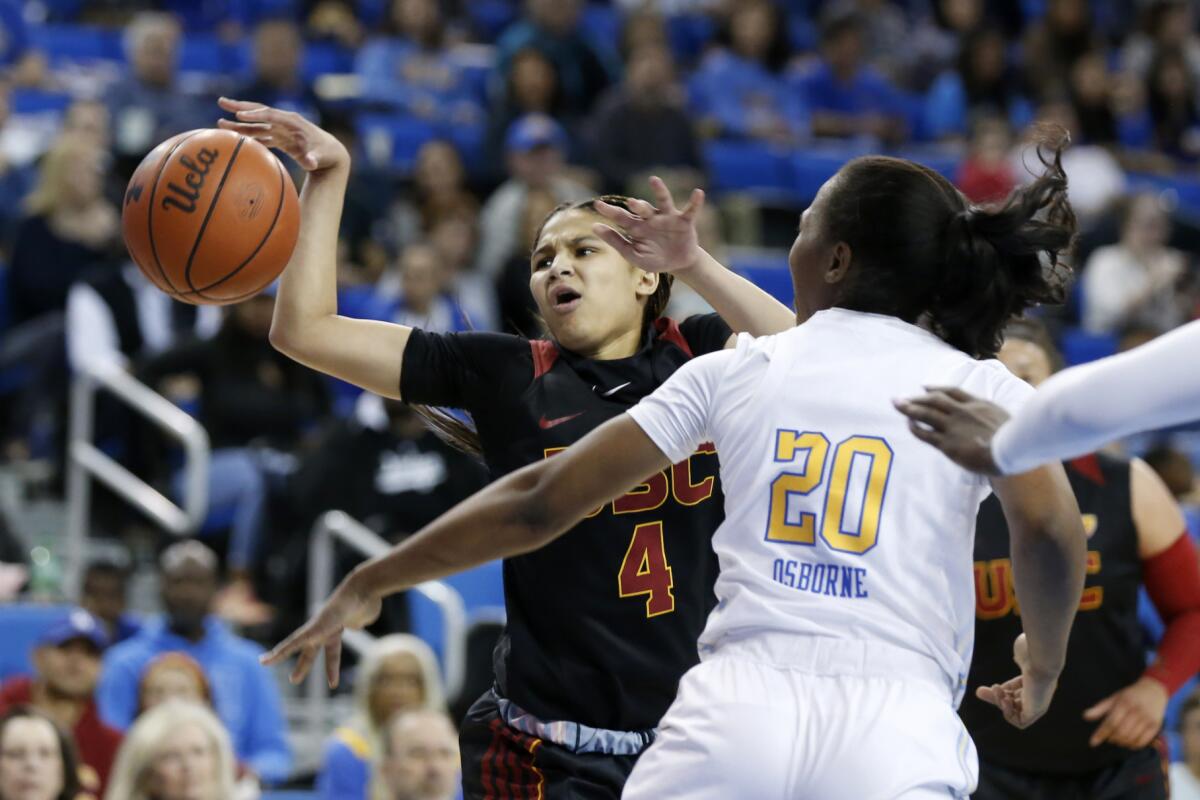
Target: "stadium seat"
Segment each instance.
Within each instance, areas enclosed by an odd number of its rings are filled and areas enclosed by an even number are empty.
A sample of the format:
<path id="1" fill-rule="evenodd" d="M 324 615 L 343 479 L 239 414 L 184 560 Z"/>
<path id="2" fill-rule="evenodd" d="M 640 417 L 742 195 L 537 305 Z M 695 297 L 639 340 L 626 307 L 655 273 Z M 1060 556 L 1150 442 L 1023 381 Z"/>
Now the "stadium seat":
<path id="1" fill-rule="evenodd" d="M 493 624 L 503 619 L 504 613 L 503 586 L 501 562 L 494 561 L 442 580 L 461 594 L 466 609 L 468 636 L 471 629 L 481 624 Z M 418 593 L 410 592 L 407 594 L 412 632 L 427 642 L 441 660 L 444 656 L 444 646 L 441 615 L 436 606 Z"/>
<path id="2" fill-rule="evenodd" d="M 1118 341 L 1117 336 L 1110 334 L 1093 334 L 1077 328 L 1064 330 L 1060 340 L 1060 345 L 1064 360 L 1068 366 L 1089 362 L 1112 355 L 1117 351 Z"/>
<path id="3" fill-rule="evenodd" d="M 71 103 L 73 98 L 68 94 L 63 92 L 45 91 L 34 89 L 18 89 L 13 91 L 10 98 L 11 112 L 15 114 L 38 114 L 48 112 L 62 113 Z"/>
<path id="4" fill-rule="evenodd" d="M 0 648 L 0 682 L 15 675 L 28 674 L 32 671 L 30 656 L 34 643 L 44 630 L 70 609 L 66 606 L 19 603 L 0 607 L 0 629 L 4 634 L 4 646 Z"/>
<path id="5" fill-rule="evenodd" d="M 182 72 L 191 72 L 217 76 L 234 74 L 240 62 L 237 51 L 237 46 L 223 41 L 215 34 L 190 33 L 182 40 L 179 67 Z"/>
<path id="6" fill-rule="evenodd" d="M 357 117 L 357 131 L 370 162 L 378 167 L 391 167 L 403 173 L 409 172 L 419 148 L 437 134 L 436 128 L 431 122 L 404 115 L 386 114 L 362 114 Z"/>
<path id="7" fill-rule="evenodd" d="M 784 154 L 772 151 L 758 143 L 719 140 L 709 143 L 705 149 L 705 155 L 712 181 L 712 188 L 717 191 L 743 190 L 758 194 L 791 195 L 795 187 L 794 173 L 788 157 Z"/>
<path id="8" fill-rule="evenodd" d="M 340 74 L 353 72 L 354 53 L 332 42 L 309 42 L 305 48 L 301 68 L 303 79 L 307 81 L 311 81 L 320 76 L 328 74 Z"/>
<path id="9" fill-rule="evenodd" d="M 789 307 L 793 305 L 794 291 L 787 262 L 786 255 L 773 253 L 766 256 L 751 256 L 740 254 L 733 257 L 730 266 L 735 272 L 749 280 Z"/>
<path id="10" fill-rule="evenodd" d="M 705 14 L 680 14 L 668 17 L 666 21 L 668 40 L 677 62 L 682 66 L 690 65 L 699 58 L 715 35 L 716 25 L 713 19 Z"/>
<path id="11" fill-rule="evenodd" d="M 29 32 L 31 44 L 45 52 L 51 66 L 56 68 L 64 64 L 85 62 L 97 60 L 123 61 L 124 57 L 120 31 L 86 26 L 64 25 L 30 26 Z"/>

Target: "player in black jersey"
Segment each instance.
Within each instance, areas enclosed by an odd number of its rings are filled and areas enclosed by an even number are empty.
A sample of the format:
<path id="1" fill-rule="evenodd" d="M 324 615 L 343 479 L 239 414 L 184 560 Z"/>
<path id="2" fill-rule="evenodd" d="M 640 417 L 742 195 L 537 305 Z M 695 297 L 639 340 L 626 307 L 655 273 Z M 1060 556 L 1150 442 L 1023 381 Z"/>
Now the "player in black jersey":
<path id="1" fill-rule="evenodd" d="M 692 221 L 704 198 L 700 192 L 678 211 L 661 181 L 653 182 L 660 208 L 632 199 L 626 209 L 594 201 L 557 209 L 542 223 L 532 255 L 530 287 L 552 338 L 540 341 L 489 333 L 437 335 L 394 324 L 346 319 L 336 314 L 335 248 L 350 156 L 334 138 L 295 114 L 224 99 L 221 106 L 239 117 L 221 124 L 285 151 L 310 173 L 301 195 L 301 238 L 278 291 L 271 342 L 298 361 L 383 395 L 415 403 L 468 410 L 476 427 L 456 433 L 477 445 L 494 479 L 555 454 L 650 393 L 691 357 L 724 348 L 732 339 L 731 328 L 760 334 L 793 326 L 795 314 L 749 283 L 715 263 L 697 244 Z M 639 753 L 654 739 L 654 728 L 674 697 L 679 677 L 698 661 L 696 641 L 713 604 L 717 564 L 709 541 L 723 514 L 714 449 L 705 448 L 598 510 L 567 535 L 542 550 L 505 560 L 507 629 L 495 653 L 496 687 L 471 708 L 461 730 L 464 788 L 467 797 L 616 798 Z M 655 273 L 672 268 L 721 313 L 676 322 L 660 316 L 668 298 L 670 279 Z"/>
<path id="2" fill-rule="evenodd" d="M 980 783 L 973 797 L 985 800 L 1091 800 L 1095 798 L 1146 800 L 1168 797 L 1161 750 L 1154 746 L 1170 694 L 1200 668 L 1200 642 L 1195 639 L 1200 619 L 1200 582 L 1195 555 L 1178 506 L 1159 478 L 1144 462 L 1096 454 L 1069 461 L 1066 468 L 1089 534 L 1087 580 L 1069 641 L 1065 666 L 1047 715 L 1023 732 L 1007 725 L 995 709 L 974 696 L 975 688 L 1003 682 L 1012 670 L 1012 641 L 1022 628 L 1013 593 L 1008 530 L 998 502 L 992 496 L 979 509 L 974 564 L 977 602 L 975 647 L 966 698 L 959 711 L 980 753 Z M 1000 357 L 1016 375 L 1036 385 L 1049 376 L 1058 357 L 1043 327 L 1023 320 L 1010 326 Z M 1138 589 L 1144 584 L 1168 627 L 1157 661 L 1147 669 L 1137 610 Z"/>

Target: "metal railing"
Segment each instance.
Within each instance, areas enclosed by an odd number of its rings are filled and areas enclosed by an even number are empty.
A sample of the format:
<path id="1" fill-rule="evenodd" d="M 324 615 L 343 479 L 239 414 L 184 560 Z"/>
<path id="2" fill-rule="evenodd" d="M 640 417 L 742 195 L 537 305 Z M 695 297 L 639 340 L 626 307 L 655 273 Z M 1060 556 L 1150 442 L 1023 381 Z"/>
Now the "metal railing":
<path id="1" fill-rule="evenodd" d="M 84 368 L 76 376 L 71 387 L 67 485 L 67 526 L 64 558 L 68 591 L 76 590 L 86 557 L 85 544 L 88 534 L 91 500 L 91 480 L 98 480 L 174 535 L 183 536 L 197 531 L 206 517 L 208 504 L 208 470 L 211 448 L 207 432 L 197 420 L 132 376 L 116 363 L 107 363 Z M 181 443 L 185 451 L 183 506 L 179 506 L 100 449 L 93 443 L 96 394 L 103 388 Z"/>
<path id="2" fill-rule="evenodd" d="M 376 533 L 344 512 L 335 510 L 324 513 L 315 524 L 309 545 L 308 597 L 310 613 L 314 613 L 329 595 L 333 588 L 335 540 L 370 558 L 380 555 L 390 549 L 390 545 Z M 428 581 L 410 589 L 438 606 L 442 620 L 442 664 L 446 698 L 455 698 L 461 692 L 465 678 L 466 662 L 466 611 L 461 595 L 452 587 L 440 581 Z M 310 726 L 326 726 L 329 697 L 324 682 L 325 670 L 315 665 L 306 680 L 305 690 L 308 722 Z M 346 630 L 343 635 L 343 643 L 361 656 L 372 646 L 376 638 L 365 631 Z"/>

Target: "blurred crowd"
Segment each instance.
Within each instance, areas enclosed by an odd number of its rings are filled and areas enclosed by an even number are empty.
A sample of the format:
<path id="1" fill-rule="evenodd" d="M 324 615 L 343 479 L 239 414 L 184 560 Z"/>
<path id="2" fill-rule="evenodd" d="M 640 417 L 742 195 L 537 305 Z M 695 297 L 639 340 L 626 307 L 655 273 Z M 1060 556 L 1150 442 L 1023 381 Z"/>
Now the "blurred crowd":
<path id="1" fill-rule="evenodd" d="M 995 203 L 1029 176 L 1029 132 L 1044 120 L 1068 127 L 1074 143 L 1064 160 L 1081 226 L 1077 288 L 1068 307 L 1047 313 L 1069 362 L 1087 360 L 1145 341 L 1200 314 L 1200 37 L 1194 4 L 1178 0 L 572 0 L 0 0 L 0 460 L 48 465 L 47 492 L 61 494 L 70 379 L 85 370 L 125 370 L 200 419 L 211 438 L 210 509 L 199 539 L 160 553 L 135 544 L 164 538 L 114 496 L 96 489 L 91 535 L 121 540 L 161 573 L 163 620 L 136 622 L 122 611 L 130 564 L 95 564 L 85 577 L 78 610 L 42 634 L 30 674 L 0 685 L 0 800 L 20 781 L 57 781 L 57 798 L 122 786 L 120 797 L 173 798 L 172 787 L 209 774 L 214 797 L 248 797 L 292 768 L 278 692 L 256 660 L 257 650 L 220 621 L 267 640 L 305 613 L 294 588 L 307 572 L 307 535 L 322 512 L 338 507 L 391 540 L 411 533 L 483 484 L 482 467 L 440 441 L 410 409 L 317 375 L 273 351 L 267 337 L 273 305 L 270 293 L 227 309 L 176 304 L 150 285 L 124 253 L 119 211 L 126 180 L 151 147 L 176 132 L 215 124 L 220 94 L 298 111 L 335 133 L 355 156 L 338 251 L 339 311 L 438 331 L 503 330 L 536 337 L 541 332 L 528 287 L 529 239 L 555 205 L 609 191 L 645 195 L 647 175 L 660 174 L 678 193 L 705 186 L 713 198 L 699 222 L 703 244 L 726 264 L 745 251 L 787 243 L 808 197 L 733 185 L 716 174 L 714 147 L 733 143 L 752 156 L 814 158 L 819 170 L 870 150 L 931 159 L 976 203 Z M 406 798 L 413 781 L 453 781 L 457 758 L 437 674 L 427 646 L 400 634 L 359 665 L 354 714 L 328 742 L 317 788 L 328 797 Z M 185 490 L 180 453 L 127 408 L 101 395 L 95 410 L 95 444 L 141 478 L 176 499 Z M 1166 479 L 1200 534 L 1199 438 L 1185 429 L 1131 442 Z M 0 523 L 0 595 L 11 598 L 38 575 L 27 542 Z M 1200 781 L 1199 699 L 1182 716 L 1187 768 Z M 384 629 L 407 630 L 407 610 L 400 601 L 385 610 Z M 680 289 L 670 313 L 686 317 L 704 304 Z"/>

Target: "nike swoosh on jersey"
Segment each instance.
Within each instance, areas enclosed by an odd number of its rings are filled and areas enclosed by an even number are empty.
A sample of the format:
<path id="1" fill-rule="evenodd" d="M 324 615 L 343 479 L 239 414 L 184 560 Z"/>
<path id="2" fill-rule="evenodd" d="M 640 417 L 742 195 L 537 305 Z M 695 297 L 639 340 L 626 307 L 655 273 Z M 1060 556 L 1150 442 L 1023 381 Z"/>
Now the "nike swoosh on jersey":
<path id="1" fill-rule="evenodd" d="M 609 397 L 627 386 L 631 385 L 631 382 L 626 382 L 614 388 L 604 392 L 600 395 L 603 397 Z"/>
<path id="2" fill-rule="evenodd" d="M 547 419 L 544 415 L 539 419 L 538 424 L 541 429 L 547 430 L 569 421 L 583 414 L 585 412 L 577 412 L 577 413 L 561 417 L 551 419 Z"/>

